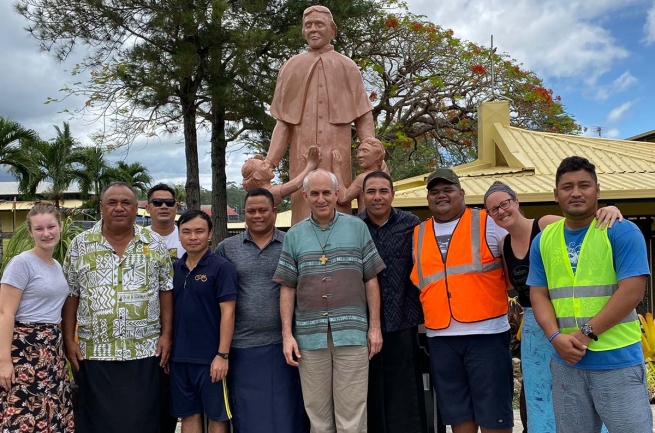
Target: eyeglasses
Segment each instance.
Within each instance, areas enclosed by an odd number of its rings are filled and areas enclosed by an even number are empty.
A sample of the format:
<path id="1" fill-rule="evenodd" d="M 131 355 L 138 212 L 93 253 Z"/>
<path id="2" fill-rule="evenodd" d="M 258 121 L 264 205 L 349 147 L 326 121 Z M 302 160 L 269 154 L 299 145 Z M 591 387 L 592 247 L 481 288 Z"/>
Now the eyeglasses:
<path id="1" fill-rule="evenodd" d="M 156 207 L 160 207 L 165 204 L 169 208 L 173 207 L 176 203 L 175 199 L 153 199 L 149 202 L 152 204 Z"/>
<path id="2" fill-rule="evenodd" d="M 495 216 L 499 213 L 499 209 L 505 210 L 509 208 L 512 201 L 516 201 L 514 200 L 516 199 L 510 198 L 500 202 L 498 206 L 495 206 L 489 209 L 488 208 L 488 212 L 491 216 Z"/>

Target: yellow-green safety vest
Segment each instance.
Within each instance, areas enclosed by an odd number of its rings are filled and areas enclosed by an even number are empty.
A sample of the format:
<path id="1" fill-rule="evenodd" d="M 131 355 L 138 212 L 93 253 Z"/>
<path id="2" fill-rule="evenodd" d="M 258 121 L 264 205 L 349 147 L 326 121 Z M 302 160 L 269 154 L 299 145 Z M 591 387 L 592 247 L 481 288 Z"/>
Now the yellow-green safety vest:
<path id="1" fill-rule="evenodd" d="M 595 218 L 591 223 L 582 243 L 579 255 L 575 275 L 572 269 L 564 236 L 564 220 L 551 224 L 542 232 L 539 245 L 547 279 L 550 298 L 552 302 L 560 331 L 566 334 L 573 332 L 593 318 L 606 304 L 618 287 L 617 277 L 615 272 L 611 246 L 606 230 L 595 228 Z M 602 334 L 597 341 L 590 341 L 588 349 L 594 351 L 605 351 L 625 347 L 640 341 L 641 335 L 637 314 L 634 310 L 619 323 Z"/>

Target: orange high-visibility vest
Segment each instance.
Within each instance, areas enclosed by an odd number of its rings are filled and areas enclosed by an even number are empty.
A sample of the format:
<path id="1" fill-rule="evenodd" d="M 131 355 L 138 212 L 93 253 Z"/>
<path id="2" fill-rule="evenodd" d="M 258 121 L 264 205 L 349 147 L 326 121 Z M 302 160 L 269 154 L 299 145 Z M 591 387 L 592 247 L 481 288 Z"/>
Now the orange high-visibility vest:
<path id="1" fill-rule="evenodd" d="M 434 230 L 432 217 L 414 228 L 414 265 L 411 275 L 411 281 L 420 289 L 420 296 L 425 318 L 425 327 L 436 330 L 445 329 L 450 325 L 451 317 L 461 323 L 470 323 L 482 321 L 506 315 L 508 311 L 507 288 L 504 276 L 501 258 L 494 257 L 487 244 L 486 237 L 487 212 L 483 210 L 467 208 L 460 219 L 452 235 L 444 263 Z"/>

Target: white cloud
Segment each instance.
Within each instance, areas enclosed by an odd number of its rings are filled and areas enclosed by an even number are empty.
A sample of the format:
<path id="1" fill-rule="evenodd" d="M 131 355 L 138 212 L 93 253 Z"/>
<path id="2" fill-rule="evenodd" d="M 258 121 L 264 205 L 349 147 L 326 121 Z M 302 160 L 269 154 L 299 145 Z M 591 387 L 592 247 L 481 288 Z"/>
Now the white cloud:
<path id="1" fill-rule="evenodd" d="M 629 101 L 611 110 L 607 116 L 607 121 L 611 123 L 616 123 L 620 121 L 627 113 L 634 103 L 635 102 Z"/>
<path id="2" fill-rule="evenodd" d="M 620 130 L 617 128 L 611 128 L 611 129 L 606 130 L 603 136 L 605 138 L 614 138 L 612 139 L 620 138 Z"/>
<path id="3" fill-rule="evenodd" d="M 644 40 L 647 46 L 655 42 L 655 2 L 648 12 L 646 22 L 644 28 L 645 35 Z"/>
<path id="4" fill-rule="evenodd" d="M 611 84 L 603 86 L 598 87 L 596 95 L 596 99 L 601 100 L 605 100 L 614 94 L 622 92 L 628 90 L 632 86 L 638 82 L 638 79 L 629 72 L 631 71 L 626 71 L 614 80 Z"/>
<path id="5" fill-rule="evenodd" d="M 620 92 L 626 90 L 638 81 L 637 78 L 632 75 L 630 71 L 626 71 L 618 77 L 612 84 L 616 91 Z"/>
<path id="6" fill-rule="evenodd" d="M 544 78 L 583 77 L 589 83 L 594 83 L 597 78 L 609 70 L 618 61 L 627 57 L 630 53 L 598 22 L 610 12 L 644 0 L 604 0 L 591 2 L 584 0 L 571 1 L 551 0 L 533 0 L 511 1 L 504 0 L 441 2 L 429 0 L 408 0 L 411 12 L 426 14 L 434 22 L 446 28 L 453 28 L 456 36 L 488 46 L 490 42 L 490 34 L 494 35 L 495 45 Z"/>

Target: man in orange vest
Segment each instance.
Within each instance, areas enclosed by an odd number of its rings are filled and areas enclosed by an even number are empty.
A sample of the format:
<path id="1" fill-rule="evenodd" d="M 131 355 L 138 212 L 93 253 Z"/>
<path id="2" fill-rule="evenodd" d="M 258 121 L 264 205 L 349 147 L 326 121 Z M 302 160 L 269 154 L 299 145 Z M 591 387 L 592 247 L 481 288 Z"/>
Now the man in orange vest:
<path id="1" fill-rule="evenodd" d="M 496 225 L 484 210 L 467 208 L 458 176 L 451 169 L 439 168 L 427 178 L 427 200 L 432 216 L 415 228 L 413 245 L 414 263 L 411 278 L 420 291 L 420 298 L 424 313 L 430 354 L 432 375 L 443 423 L 452 426 L 453 433 L 476 433 L 479 426 L 483 432 L 511 432 L 513 425 L 512 399 L 513 395 L 513 370 L 509 347 L 510 335 L 507 313 L 507 284 L 503 273 L 500 246 L 506 231 Z"/>

